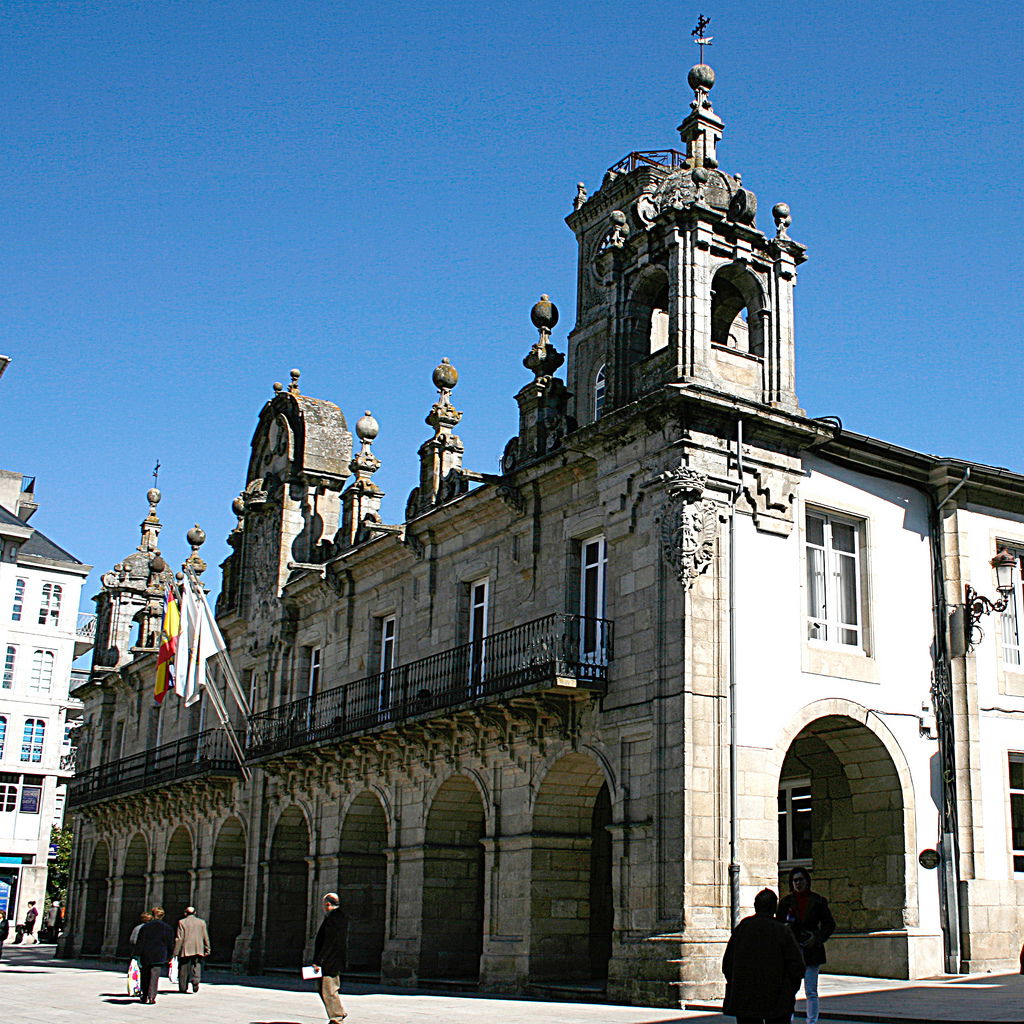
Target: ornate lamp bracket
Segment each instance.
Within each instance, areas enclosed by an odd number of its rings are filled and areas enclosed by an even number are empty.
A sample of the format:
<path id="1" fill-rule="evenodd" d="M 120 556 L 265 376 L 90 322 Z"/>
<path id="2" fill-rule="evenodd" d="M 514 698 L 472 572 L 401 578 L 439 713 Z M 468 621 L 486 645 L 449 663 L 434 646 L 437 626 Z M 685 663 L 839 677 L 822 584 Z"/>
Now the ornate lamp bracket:
<path id="1" fill-rule="evenodd" d="M 994 601 L 977 592 L 969 583 L 965 585 L 965 615 L 964 622 L 966 650 L 971 651 L 983 639 L 984 633 L 980 624 L 981 618 L 985 615 L 1005 612 L 1009 606 L 1013 590 L 1013 579 L 1017 558 L 1004 547 L 996 555 L 990 563 L 996 572 L 997 588 L 1001 597 Z"/>

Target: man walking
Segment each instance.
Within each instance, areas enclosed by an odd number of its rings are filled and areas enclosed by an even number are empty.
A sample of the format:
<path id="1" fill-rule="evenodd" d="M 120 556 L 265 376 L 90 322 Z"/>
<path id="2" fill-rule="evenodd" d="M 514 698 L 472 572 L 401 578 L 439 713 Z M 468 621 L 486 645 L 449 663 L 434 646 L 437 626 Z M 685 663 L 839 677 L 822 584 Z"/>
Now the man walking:
<path id="1" fill-rule="evenodd" d="M 779 899 L 771 889 L 763 889 L 754 899 L 754 915 L 742 920 L 733 932 L 724 955 L 722 969 L 726 977 L 726 994 L 723 1007 L 724 1013 L 735 1016 L 739 1024 L 789 1024 L 804 968 L 800 950 L 791 931 L 774 918 Z"/>
<path id="2" fill-rule="evenodd" d="M 340 977 L 346 961 L 347 919 L 340 907 L 340 899 L 337 893 L 329 892 L 323 898 L 324 919 L 316 935 L 312 963 L 320 967 L 322 974 L 319 983 L 319 993 L 329 1018 L 329 1024 L 340 1024 L 348 1016 L 340 999 Z"/>
<path id="3" fill-rule="evenodd" d="M 153 907 L 151 911 L 153 919 L 140 927 L 136 941 L 135 956 L 140 966 L 140 1000 L 144 1003 L 155 1003 L 163 965 L 168 964 L 173 955 L 175 933 L 163 919 L 166 913 L 162 907 Z"/>
<path id="4" fill-rule="evenodd" d="M 184 916 L 178 923 L 174 949 L 174 955 L 178 957 L 178 984 L 180 993 L 185 993 L 191 983 L 193 993 L 198 992 L 201 976 L 201 966 L 203 959 L 210 954 L 210 942 L 206 922 L 196 916 L 195 908 L 191 906 L 185 908 Z"/>
<path id="5" fill-rule="evenodd" d="M 825 943 L 835 930 L 836 923 L 825 898 L 811 890 L 811 879 L 809 871 L 801 866 L 791 869 L 789 877 L 791 893 L 782 898 L 775 916 L 790 927 L 801 949 L 805 963 L 804 982 L 807 1024 L 818 1024 L 819 1015 L 818 979 L 820 967 L 826 962 Z"/>

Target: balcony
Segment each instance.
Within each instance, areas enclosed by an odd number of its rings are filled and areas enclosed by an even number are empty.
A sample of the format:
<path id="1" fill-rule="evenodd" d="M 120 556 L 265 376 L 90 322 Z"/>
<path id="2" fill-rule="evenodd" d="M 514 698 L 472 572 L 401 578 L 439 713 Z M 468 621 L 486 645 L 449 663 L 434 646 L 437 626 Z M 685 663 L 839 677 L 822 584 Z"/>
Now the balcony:
<path id="1" fill-rule="evenodd" d="M 250 718 L 247 757 L 257 759 L 294 749 L 394 727 L 416 719 L 434 717 L 449 710 L 533 692 L 605 691 L 608 663 L 612 655 L 613 625 L 610 621 L 565 614 L 553 614 L 482 639 L 256 714 Z"/>
<path id="2" fill-rule="evenodd" d="M 128 757 L 91 768 L 69 779 L 68 808 L 74 808 L 199 776 L 237 776 L 240 772 L 240 767 L 230 748 L 226 734 L 220 729 L 207 731 Z"/>
<path id="3" fill-rule="evenodd" d="M 74 655 L 76 659 L 91 649 L 94 645 L 95 641 L 97 616 L 93 614 L 79 613 L 75 633 L 75 642 Z"/>

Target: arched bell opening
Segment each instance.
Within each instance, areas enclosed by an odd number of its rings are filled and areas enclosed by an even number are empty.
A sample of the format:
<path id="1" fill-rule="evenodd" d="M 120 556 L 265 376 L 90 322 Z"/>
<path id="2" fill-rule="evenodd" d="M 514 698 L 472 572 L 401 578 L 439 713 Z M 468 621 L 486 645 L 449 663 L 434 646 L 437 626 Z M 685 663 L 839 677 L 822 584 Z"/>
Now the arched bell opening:
<path id="1" fill-rule="evenodd" d="M 215 963 L 228 964 L 232 962 L 235 942 L 242 928 L 245 860 L 245 837 L 242 823 L 232 816 L 224 822 L 218 834 L 213 853 L 210 906 L 208 914 L 208 925 L 211 947 L 210 961 Z"/>
<path id="2" fill-rule="evenodd" d="M 713 343 L 746 354 L 763 357 L 765 353 L 764 323 L 766 307 L 760 283 L 751 271 L 735 263 L 719 268 L 712 279 L 711 294 L 711 339 Z"/>

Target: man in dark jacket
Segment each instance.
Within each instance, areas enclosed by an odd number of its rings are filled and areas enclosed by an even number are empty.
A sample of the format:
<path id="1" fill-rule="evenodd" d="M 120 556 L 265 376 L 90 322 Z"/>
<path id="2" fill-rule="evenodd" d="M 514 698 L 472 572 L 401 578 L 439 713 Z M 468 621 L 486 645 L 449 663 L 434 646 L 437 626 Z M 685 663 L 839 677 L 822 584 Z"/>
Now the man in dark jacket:
<path id="1" fill-rule="evenodd" d="M 323 908 L 326 916 L 316 935 L 312 963 L 321 968 L 322 975 L 319 982 L 319 992 L 329 1019 L 329 1024 L 341 1024 L 347 1015 L 340 998 L 340 976 L 346 963 L 347 919 L 340 907 L 340 899 L 337 893 L 329 892 L 323 898 Z"/>
<path id="2" fill-rule="evenodd" d="M 163 919 L 165 915 L 164 908 L 154 906 L 151 911 L 153 919 L 140 927 L 136 940 L 134 954 L 140 965 L 140 1000 L 144 1003 L 155 1003 L 163 965 L 168 964 L 173 955 L 175 933 Z"/>
<path id="3" fill-rule="evenodd" d="M 736 1016 L 738 1024 L 788 1024 L 794 1009 L 795 995 L 804 972 L 804 965 L 799 948 L 789 928 L 774 919 L 778 898 L 772 890 L 766 889 L 758 893 L 754 901 L 755 914 L 742 920 L 733 932 L 726 949 L 722 968 L 727 980 L 724 1013 Z"/>
<path id="4" fill-rule="evenodd" d="M 780 903 L 776 915 L 777 919 L 785 922 L 791 929 L 801 948 L 805 964 L 804 981 L 806 1005 L 807 1024 L 818 1024 L 819 1014 L 818 979 L 820 966 L 826 962 L 825 943 L 835 930 L 836 923 L 825 898 L 811 890 L 811 880 L 809 871 L 801 866 L 791 869 L 789 878 L 791 891 Z"/>

